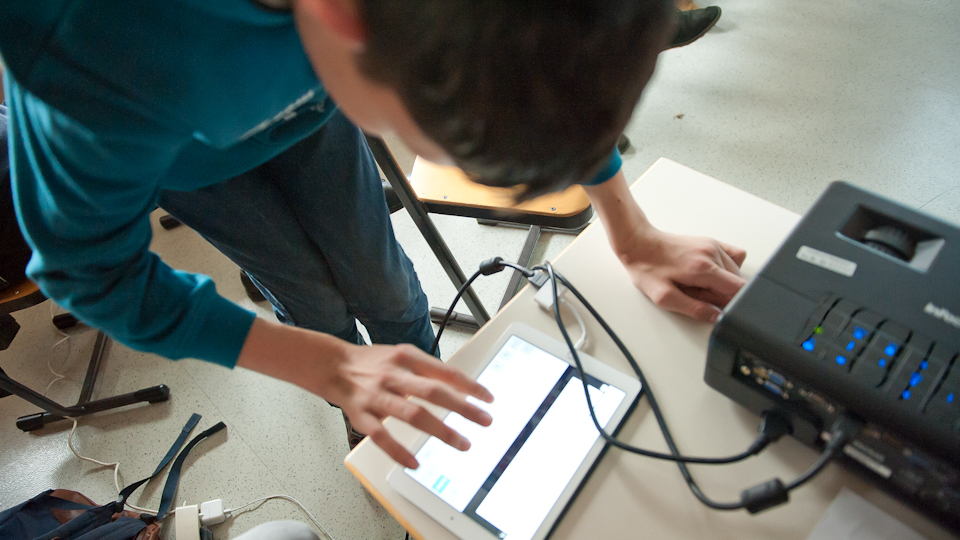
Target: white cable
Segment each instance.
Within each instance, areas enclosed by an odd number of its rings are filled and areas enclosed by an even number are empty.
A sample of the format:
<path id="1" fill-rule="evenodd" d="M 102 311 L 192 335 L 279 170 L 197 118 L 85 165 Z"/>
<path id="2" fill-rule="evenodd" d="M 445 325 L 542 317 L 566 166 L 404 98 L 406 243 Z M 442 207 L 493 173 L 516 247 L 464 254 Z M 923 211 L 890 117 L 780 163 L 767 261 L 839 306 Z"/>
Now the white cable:
<path id="1" fill-rule="evenodd" d="M 577 351 L 582 350 L 586 343 L 587 337 L 587 332 L 585 323 L 582 317 L 576 308 L 564 298 L 560 297 L 559 300 L 560 304 L 566 306 L 574 315 L 579 325 L 581 332 L 580 336 L 574 347 Z"/>
<path id="2" fill-rule="evenodd" d="M 78 422 L 76 418 L 66 417 L 73 422 L 73 426 L 68 437 L 68 445 L 73 454 L 81 460 L 86 461 L 104 467 L 114 467 L 114 483 L 118 496 L 121 491 L 118 478 L 120 462 L 115 462 L 107 463 L 99 461 L 95 459 L 83 456 L 77 451 L 73 444 L 73 437 L 78 426 Z M 127 502 L 124 506 L 142 513 L 151 514 L 155 516 L 158 512 L 154 510 L 139 507 Z M 164 517 L 164 519 L 168 516 L 175 514 L 175 509 L 171 509 Z"/>
<path id="3" fill-rule="evenodd" d="M 226 514 L 232 514 L 238 512 L 243 509 L 259 503 L 261 503 L 271 499 L 283 499 L 297 504 L 307 515 L 320 532 L 330 540 L 335 540 L 333 536 L 323 527 L 319 521 L 304 505 L 294 498 L 290 496 L 277 494 L 261 498 L 238 507 L 234 509 L 228 509 L 223 512 Z"/>
<path id="4" fill-rule="evenodd" d="M 51 363 L 53 358 L 52 354 L 48 355 L 47 366 L 48 370 L 55 378 L 50 381 L 43 392 L 43 395 L 46 396 L 53 385 L 57 382 L 66 378 L 66 375 L 60 373 L 54 370 Z M 63 337 L 57 342 L 51 346 L 51 351 L 53 350 L 61 344 L 69 340 L 71 336 L 54 326 L 58 333 Z M 50 305 L 50 314 L 52 320 L 54 316 L 54 304 L 51 300 Z M 64 368 L 67 360 L 69 359 L 69 349 L 64 360 L 64 365 L 60 365 L 60 370 Z"/>

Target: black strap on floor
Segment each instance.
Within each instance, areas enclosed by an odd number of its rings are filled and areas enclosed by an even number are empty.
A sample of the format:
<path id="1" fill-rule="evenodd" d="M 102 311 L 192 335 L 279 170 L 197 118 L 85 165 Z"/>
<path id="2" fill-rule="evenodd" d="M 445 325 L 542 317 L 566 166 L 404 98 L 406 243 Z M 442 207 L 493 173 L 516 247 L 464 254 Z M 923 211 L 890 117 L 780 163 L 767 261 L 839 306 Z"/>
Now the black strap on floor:
<path id="1" fill-rule="evenodd" d="M 167 479 L 162 493 L 160 505 L 157 515 L 157 520 L 162 519 L 171 506 L 176 492 L 182 467 L 185 460 L 192 449 L 206 438 L 224 429 L 227 426 L 222 422 L 220 422 L 207 430 L 199 434 L 189 442 L 174 462 L 167 476 Z"/>
<path id="2" fill-rule="evenodd" d="M 177 454 L 192 430 L 201 419 L 201 415 L 194 413 L 184 426 L 180 434 L 176 440 L 153 473 L 148 477 L 127 486 L 120 492 L 117 502 L 121 507 L 133 493 L 142 485 L 158 475 L 161 471 Z"/>

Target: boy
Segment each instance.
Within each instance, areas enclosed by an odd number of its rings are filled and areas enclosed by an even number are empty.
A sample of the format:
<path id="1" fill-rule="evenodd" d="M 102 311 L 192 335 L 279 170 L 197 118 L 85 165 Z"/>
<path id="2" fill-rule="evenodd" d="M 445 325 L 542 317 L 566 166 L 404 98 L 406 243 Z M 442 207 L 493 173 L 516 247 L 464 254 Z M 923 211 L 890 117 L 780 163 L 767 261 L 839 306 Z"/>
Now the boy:
<path id="1" fill-rule="evenodd" d="M 616 251 L 637 286 L 661 306 L 710 322 L 743 283 L 737 272 L 745 252 L 712 240 L 671 235 L 652 228 L 627 190 L 615 144 L 655 67 L 656 57 L 674 35 L 676 14 L 669 0 L 489 1 L 461 0 L 110 0 L 91 4 L 75 0 L 55 0 L 40 3 L 0 0 L 0 51 L 6 61 L 13 191 L 21 227 L 35 253 L 27 271 L 51 299 L 128 346 L 173 358 L 194 357 L 225 365 L 246 367 L 298 385 L 341 407 L 354 426 L 406 467 L 417 463 L 383 428 L 380 421 L 392 415 L 463 450 L 470 444 L 406 396 L 418 395 L 486 426 L 490 416 L 466 401 L 466 394 L 492 400 L 484 388 L 423 352 L 434 338 L 426 300 L 411 264 L 393 237 L 376 167 L 358 127 L 375 134 L 396 133 L 415 153 L 436 162 L 457 164 L 485 184 L 523 186 L 522 198 L 583 183 Z M 208 278 L 171 269 L 149 251 L 149 213 L 158 204 L 216 245 L 261 284 L 283 325 L 264 321 L 219 296 Z M 361 320 L 378 346 L 361 346 L 355 320 Z"/>

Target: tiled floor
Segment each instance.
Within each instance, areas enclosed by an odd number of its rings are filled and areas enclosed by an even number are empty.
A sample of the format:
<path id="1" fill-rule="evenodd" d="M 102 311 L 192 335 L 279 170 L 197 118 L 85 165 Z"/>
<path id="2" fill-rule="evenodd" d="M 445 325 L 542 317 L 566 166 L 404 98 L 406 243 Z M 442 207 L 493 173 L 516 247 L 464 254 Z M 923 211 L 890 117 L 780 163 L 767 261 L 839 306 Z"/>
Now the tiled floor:
<path id="1" fill-rule="evenodd" d="M 960 225 L 960 14 L 960 5 L 950 0 L 881 0 L 868 4 L 846 0 L 823 2 L 723 0 L 724 17 L 710 34 L 690 47 L 666 52 L 627 132 L 636 147 L 626 152 L 624 169 L 629 180 L 637 177 L 660 156 L 668 157 L 795 211 L 803 212 L 830 181 L 842 178 Z M 197 449 L 182 478 L 177 501 L 193 504 L 221 497 L 230 508 L 276 492 L 295 496 L 314 513 L 337 540 L 402 539 L 403 530 L 350 476 L 341 463 L 347 449 L 340 413 L 295 387 L 241 370 L 229 371 L 197 361 L 171 362 L 112 344 L 98 393 L 104 396 L 164 382 L 173 389 L 168 403 L 82 419 L 76 440 L 81 452 L 102 460 L 121 460 L 121 482 L 131 482 L 151 471 L 192 411 L 203 414 L 202 428 L 223 420 L 229 428 Z M 0 401 L 0 509 L 52 487 L 75 489 L 103 503 L 115 497 L 110 471 L 77 461 L 67 449 L 68 426 L 62 423 L 33 434 L 20 433 L 12 422 L 35 408 L 10 396 Z M 69 376 L 51 387 L 49 395 L 66 403 L 75 400 L 95 331 L 76 329 L 65 343 L 50 323 L 50 302 L 15 314 L 23 327 L 12 348 L 0 355 L 4 370 L 38 390 L 53 380 L 46 363 Z M 212 275 L 224 295 L 271 317 L 265 309 L 246 300 L 233 265 L 188 229 L 165 231 L 156 226 L 154 249 L 175 267 Z M 481 227 L 471 220 L 439 216 L 435 220 L 468 273 L 490 256 L 516 257 L 524 238 L 521 230 Z M 408 217 L 400 213 L 393 218 L 399 239 L 414 261 L 426 291 L 436 305 L 449 301 L 455 292 Z M 218 539 L 229 538 L 261 522 L 284 518 L 307 520 L 301 511 L 286 501 L 271 501 L 214 529 Z M 495 307 L 507 279 L 505 274 L 479 281 L 477 290 L 487 306 Z M 548 236 L 537 258 L 552 257 L 570 241 L 566 236 Z M 448 329 L 441 348 L 450 355 L 470 336 Z M 152 483 L 134 502 L 155 507 L 160 486 Z M 395 147 L 408 167 L 410 157 Z"/>

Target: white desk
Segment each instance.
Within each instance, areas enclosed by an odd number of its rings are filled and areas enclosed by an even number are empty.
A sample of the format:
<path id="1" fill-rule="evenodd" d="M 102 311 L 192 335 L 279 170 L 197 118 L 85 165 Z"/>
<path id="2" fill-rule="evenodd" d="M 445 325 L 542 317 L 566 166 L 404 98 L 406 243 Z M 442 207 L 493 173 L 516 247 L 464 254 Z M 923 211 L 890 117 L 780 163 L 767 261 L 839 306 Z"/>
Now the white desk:
<path id="1" fill-rule="evenodd" d="M 932 540 L 954 537 L 873 487 L 832 465 L 808 484 L 792 493 L 790 503 L 751 517 L 746 511 L 718 512 L 702 506 L 689 491 L 675 464 L 636 456 L 609 449 L 550 538 L 558 539 L 629 538 L 672 539 L 805 540 L 842 486 L 846 486 Z M 637 359 L 653 387 L 680 450 L 689 455 L 720 456 L 740 453 L 754 440 L 758 418 L 702 382 L 710 326 L 662 311 L 637 291 L 610 249 L 601 223 L 593 223 L 553 263 L 601 313 Z M 742 270 L 745 277 L 754 275 L 798 221 L 800 216 L 666 159 L 660 159 L 632 186 L 631 191 L 656 227 L 672 232 L 709 236 L 745 248 L 748 254 Z M 787 437 L 748 461 L 726 466 L 691 466 L 691 471 L 707 495 L 717 501 L 736 501 L 741 490 L 776 476 L 788 481 L 804 471 L 818 457 L 816 452 Z M 394 463 L 375 445 L 365 439 L 345 460 L 348 469 L 415 537 L 425 539 L 450 539 L 455 537 L 392 490 L 384 480 Z M 559 338 L 554 321 L 533 303 L 533 289 L 527 287 L 449 361 L 469 373 L 510 322 L 518 319 Z M 620 432 L 620 438 L 643 447 L 667 452 L 656 422 L 644 399 Z M 595 321 L 587 319 L 590 342 L 586 352 L 628 373 L 631 369 Z M 419 432 L 390 418 L 386 425 L 402 444 L 412 445 Z"/>

